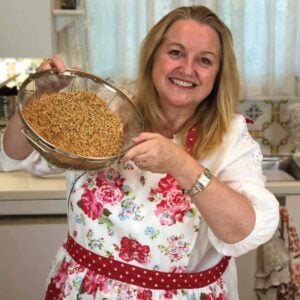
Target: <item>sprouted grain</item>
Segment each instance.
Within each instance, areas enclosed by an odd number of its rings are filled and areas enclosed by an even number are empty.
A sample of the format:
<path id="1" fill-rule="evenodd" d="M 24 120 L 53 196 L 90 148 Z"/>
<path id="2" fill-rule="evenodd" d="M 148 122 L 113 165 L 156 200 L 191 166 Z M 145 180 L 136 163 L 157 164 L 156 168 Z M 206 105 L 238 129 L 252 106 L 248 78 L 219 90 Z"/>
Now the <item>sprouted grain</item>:
<path id="1" fill-rule="evenodd" d="M 33 98 L 24 108 L 23 115 L 33 130 L 48 142 L 64 151 L 87 157 L 104 157 L 116 155 L 121 152 L 123 143 L 123 125 L 116 113 L 111 111 L 107 103 L 95 94 L 90 92 L 64 92 L 56 93 L 44 94 L 37 98 Z"/>

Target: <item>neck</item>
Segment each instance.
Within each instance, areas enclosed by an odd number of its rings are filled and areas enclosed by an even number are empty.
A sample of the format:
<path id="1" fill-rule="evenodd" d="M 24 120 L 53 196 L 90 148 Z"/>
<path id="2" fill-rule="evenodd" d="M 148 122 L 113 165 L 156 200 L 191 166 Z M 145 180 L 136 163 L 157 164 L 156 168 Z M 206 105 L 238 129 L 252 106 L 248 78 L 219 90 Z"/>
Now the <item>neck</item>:
<path id="1" fill-rule="evenodd" d="M 176 119 L 172 121 L 168 120 L 167 122 L 167 126 L 161 127 L 163 126 L 153 126 L 152 129 L 153 132 L 157 132 L 164 136 L 168 138 L 172 138 L 181 131 L 186 124 L 187 122 L 187 120 L 183 121 L 185 122 L 180 122 L 180 120 L 178 119 Z"/>

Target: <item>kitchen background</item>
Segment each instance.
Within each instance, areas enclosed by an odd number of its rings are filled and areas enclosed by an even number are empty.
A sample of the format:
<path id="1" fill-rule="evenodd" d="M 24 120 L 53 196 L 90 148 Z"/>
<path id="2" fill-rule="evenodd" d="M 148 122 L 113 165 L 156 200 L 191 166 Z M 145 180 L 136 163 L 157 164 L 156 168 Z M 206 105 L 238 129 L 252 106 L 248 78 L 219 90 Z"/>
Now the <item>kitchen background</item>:
<path id="1" fill-rule="evenodd" d="M 208 0 L 204 1 L 190 0 L 82 0 L 78 1 L 56 0 L 0 0 L 0 18 L 1 22 L 0 37 L 0 83 L 12 79 L 5 87 L 11 89 L 18 88 L 27 76 L 36 70 L 42 59 L 58 54 L 64 58 L 68 66 L 78 66 L 87 71 L 105 78 L 112 78 L 117 83 L 125 88 L 134 79 L 139 45 L 149 28 L 169 10 L 178 6 L 198 4 L 205 4 L 218 14 L 232 30 L 242 83 L 242 95 L 239 111 L 254 121 L 249 127 L 251 135 L 260 143 L 264 155 L 293 154 L 297 152 L 296 142 L 291 135 L 291 115 L 295 113 L 300 102 L 300 0 L 256 0 L 250 1 L 228 0 Z M 0 253 L 0 299 L 41 299 L 44 282 L 51 261 L 66 232 L 63 178 L 33 179 L 21 173 L 19 185 L 24 189 L 19 193 L 26 201 L 16 201 L 17 189 L 12 181 L 5 182 L 5 191 L 0 191 L 0 236 L 4 246 Z M 252 252 L 238 260 L 241 300 L 257 299 L 254 291 L 256 264 L 256 253 Z M 0 90 L 0 128 L 3 129 L 14 108 Z M 299 229 L 300 197 L 298 195 L 287 198 L 289 209 Z M 55 195 L 42 197 L 34 194 L 37 183 L 41 188 L 41 193 Z M 34 270 L 30 276 L 26 276 L 33 265 Z M 13 284 L 20 285 L 22 281 L 22 287 L 16 289 Z M 16 194 L 9 190 L 10 183 Z"/>

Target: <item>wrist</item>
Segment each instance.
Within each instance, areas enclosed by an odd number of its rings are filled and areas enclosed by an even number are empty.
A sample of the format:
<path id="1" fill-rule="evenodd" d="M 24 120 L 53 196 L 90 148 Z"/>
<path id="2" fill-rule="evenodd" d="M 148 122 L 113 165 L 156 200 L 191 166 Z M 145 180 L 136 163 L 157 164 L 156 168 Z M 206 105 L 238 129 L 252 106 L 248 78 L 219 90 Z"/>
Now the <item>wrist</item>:
<path id="1" fill-rule="evenodd" d="M 196 181 L 193 186 L 189 189 L 183 189 L 183 193 L 190 196 L 190 197 L 196 194 L 205 190 L 211 182 L 211 180 L 213 176 L 210 171 L 209 169 L 205 168 L 203 172 L 198 176 Z"/>

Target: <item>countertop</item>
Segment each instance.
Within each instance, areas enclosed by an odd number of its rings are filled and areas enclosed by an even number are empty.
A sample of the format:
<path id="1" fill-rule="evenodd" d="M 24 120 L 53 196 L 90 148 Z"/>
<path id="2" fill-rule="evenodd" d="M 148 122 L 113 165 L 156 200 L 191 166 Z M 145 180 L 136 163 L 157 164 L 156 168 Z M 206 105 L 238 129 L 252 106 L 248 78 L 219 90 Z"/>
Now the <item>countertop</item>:
<path id="1" fill-rule="evenodd" d="M 66 188 L 65 185 L 65 179 L 63 174 L 59 175 L 52 175 L 44 177 L 37 177 L 25 172 L 0 172 L 0 200 L 6 200 L 13 199 L 11 200 L 24 199 L 65 199 Z"/>
<path id="2" fill-rule="evenodd" d="M 36 177 L 24 172 L 0 172 L 0 215 L 2 218 L 6 216 L 52 215 L 66 215 L 67 211 L 65 180 L 64 175 L 53 175 L 45 177 Z"/>
<path id="3" fill-rule="evenodd" d="M 24 172 L 0 172 L 0 201 L 9 200 L 22 200 L 65 199 L 66 197 L 65 181 L 64 174 L 56 175 L 51 175 L 43 177 L 36 177 Z M 300 194 L 300 181 L 293 180 L 291 177 L 284 176 L 281 174 L 270 174 L 266 174 L 267 180 L 266 186 L 272 193 L 277 194 L 291 195 Z"/>

